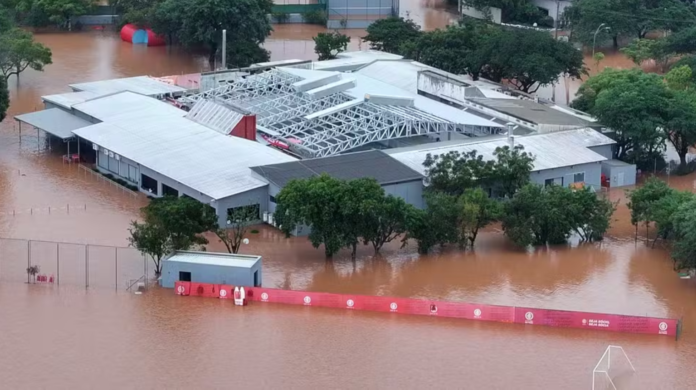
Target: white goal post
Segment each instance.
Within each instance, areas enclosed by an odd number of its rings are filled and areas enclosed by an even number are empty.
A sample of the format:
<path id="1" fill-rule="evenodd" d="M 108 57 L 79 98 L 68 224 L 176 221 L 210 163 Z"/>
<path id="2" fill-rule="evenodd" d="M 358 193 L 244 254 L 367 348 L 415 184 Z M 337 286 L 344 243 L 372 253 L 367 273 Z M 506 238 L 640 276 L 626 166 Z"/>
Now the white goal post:
<path id="1" fill-rule="evenodd" d="M 613 365 L 618 374 L 629 367 L 632 372 L 635 372 L 635 369 L 627 355 L 622 347 L 609 345 L 593 370 L 593 375 L 592 390 L 598 390 L 602 388 L 610 388 L 616 390 L 618 390 L 612 378 L 611 371 Z M 604 387 L 598 387 L 598 382 L 605 385 Z M 615 360 L 612 366 L 612 355 Z M 628 362 L 628 366 L 624 364 Z"/>

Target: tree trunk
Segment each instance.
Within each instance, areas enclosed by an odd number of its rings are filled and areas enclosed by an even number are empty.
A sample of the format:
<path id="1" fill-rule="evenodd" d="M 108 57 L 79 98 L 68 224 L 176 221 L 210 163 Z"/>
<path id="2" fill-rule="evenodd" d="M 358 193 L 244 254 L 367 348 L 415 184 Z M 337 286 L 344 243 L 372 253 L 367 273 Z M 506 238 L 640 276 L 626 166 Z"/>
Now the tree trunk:
<path id="1" fill-rule="evenodd" d="M 353 243 L 351 244 L 352 250 L 351 255 L 351 259 L 354 260 L 356 259 L 357 245 L 357 243 Z"/>
<path id="2" fill-rule="evenodd" d="M 618 44 L 618 37 L 619 36 L 615 35 L 612 37 L 613 43 L 613 47 L 615 50 L 618 49 L 619 45 Z"/>
<path id="3" fill-rule="evenodd" d="M 680 167 L 682 167 L 682 168 L 686 167 L 687 162 L 686 161 L 686 157 L 687 151 L 683 151 L 677 150 L 680 160 Z"/>
<path id="4" fill-rule="evenodd" d="M 210 68 L 213 72 L 215 69 L 215 61 L 217 50 L 217 44 L 215 43 L 211 44 L 210 51 L 208 59 Z"/>

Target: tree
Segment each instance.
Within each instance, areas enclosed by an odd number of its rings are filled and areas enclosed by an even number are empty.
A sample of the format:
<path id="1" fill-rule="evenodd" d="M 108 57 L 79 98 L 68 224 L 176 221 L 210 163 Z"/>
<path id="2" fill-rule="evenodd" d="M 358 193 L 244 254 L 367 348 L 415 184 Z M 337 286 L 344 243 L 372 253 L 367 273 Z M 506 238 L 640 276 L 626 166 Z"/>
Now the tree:
<path id="1" fill-rule="evenodd" d="M 249 226 L 259 218 L 259 209 L 255 205 L 237 207 L 228 212 L 228 225 L 224 228 L 219 227 L 213 231 L 216 235 L 225 246 L 229 253 L 237 254 L 244 242 Z"/>
<path id="2" fill-rule="evenodd" d="M 539 26 L 553 27 L 553 20 L 546 20 L 550 17 L 542 11 L 533 3 L 529 0 L 462 0 L 462 4 L 476 9 L 485 13 L 492 7 L 501 9 L 501 20 L 505 23 L 518 23 L 531 25 L 536 22 Z"/>
<path id="3" fill-rule="evenodd" d="M 161 271 L 161 258 L 168 253 L 179 250 L 186 250 L 198 245 L 204 245 L 208 243 L 207 239 L 200 234 L 217 229 L 217 217 L 213 208 L 194 199 L 187 197 L 167 197 L 153 199 L 149 204 L 141 209 L 143 217 L 143 224 L 132 220 L 131 224 L 129 241 L 131 245 L 143 253 L 151 255 L 155 263 L 156 273 Z"/>
<path id="4" fill-rule="evenodd" d="M 129 231 L 130 235 L 128 239 L 130 245 L 142 253 L 150 256 L 154 262 L 156 275 L 161 275 L 161 262 L 164 256 L 171 252 L 171 248 L 168 234 L 162 225 L 152 221 L 144 223 L 140 223 L 132 221 Z"/>
<path id="5" fill-rule="evenodd" d="M 694 194 L 688 191 L 680 191 L 672 190 L 663 197 L 655 201 L 652 205 L 650 215 L 655 224 L 657 233 L 652 245 L 654 246 L 658 238 L 666 239 L 674 237 L 675 231 L 674 221 L 675 215 L 683 204 L 694 201 Z"/>
<path id="6" fill-rule="evenodd" d="M 448 243 L 453 243 L 460 242 L 458 229 L 459 209 L 456 196 L 446 194 L 437 192 L 430 192 L 425 195 L 426 206 L 426 210 L 413 209 L 407 219 L 407 233 L 402 241 L 404 245 L 411 239 L 416 239 L 419 253 L 425 254 L 435 245 L 444 245 Z"/>
<path id="7" fill-rule="evenodd" d="M 616 141 L 615 158 L 634 161 L 640 165 L 641 161 L 651 160 L 655 154 L 660 154 L 664 146 L 664 134 L 660 129 L 667 121 L 670 94 L 659 75 L 647 74 L 637 69 L 631 70 L 607 70 L 589 79 L 578 91 L 579 101 L 573 104 L 574 108 L 587 111 L 596 117 L 599 122 L 615 131 L 613 137 Z"/>
<path id="8" fill-rule="evenodd" d="M 361 178 L 359 179 L 351 180 L 344 183 L 344 188 L 341 195 L 343 197 L 341 214 L 333 216 L 342 221 L 342 234 L 344 245 L 351 249 L 351 258 L 356 259 L 357 247 L 361 240 L 366 244 L 365 236 L 370 234 L 379 229 L 377 224 L 379 220 L 374 218 L 375 211 L 379 210 L 379 206 L 385 199 L 384 191 L 377 181 L 371 178 Z"/>
<path id="9" fill-rule="evenodd" d="M 222 30 L 227 29 L 227 40 L 231 45 L 240 44 L 244 42 L 252 42 L 257 45 L 263 43 L 272 30 L 267 14 L 271 14 L 273 4 L 272 0 L 203 0 L 195 1 L 173 0 L 166 0 L 156 6 L 159 8 L 174 9 L 178 7 L 180 17 L 163 24 L 152 25 L 153 31 L 159 34 L 169 34 L 174 26 L 178 26 L 173 36 L 180 42 L 189 47 L 205 47 L 208 51 L 208 59 L 211 67 L 213 67 L 222 37 Z"/>
<path id="10" fill-rule="evenodd" d="M 368 34 L 361 39 L 365 42 L 369 42 L 371 49 L 388 52 L 388 53 L 399 54 L 401 46 L 405 43 L 419 37 L 420 33 L 420 27 L 411 20 L 400 17 L 390 17 L 385 19 L 381 19 L 376 21 L 366 28 Z"/>
<path id="11" fill-rule="evenodd" d="M 4 120 L 10 102 L 9 99 L 9 93 L 6 82 L 4 78 L 0 78 L 0 123 Z"/>
<path id="12" fill-rule="evenodd" d="M 627 191 L 629 201 L 627 205 L 631 213 L 631 222 L 636 228 L 636 239 L 637 235 L 638 224 L 643 221 L 646 225 L 646 230 L 650 222 L 654 221 L 653 213 L 654 211 L 654 205 L 663 198 L 669 195 L 673 190 L 668 187 L 666 183 L 654 177 L 650 177 L 641 187 L 631 191 Z"/>
<path id="13" fill-rule="evenodd" d="M 324 245 L 325 254 L 327 258 L 331 258 L 345 245 L 344 222 L 342 216 L 344 215 L 345 183 L 339 180 L 325 174 L 307 179 L 295 180 L 290 181 L 276 196 L 277 206 L 274 216 L 282 231 L 289 235 L 298 225 L 305 225 L 310 227 L 309 239 L 315 248 Z"/>
<path id="14" fill-rule="evenodd" d="M 463 154 L 456 151 L 449 152 L 441 155 L 434 155 L 428 154 L 423 164 L 425 169 L 426 182 L 430 191 L 441 192 L 456 196 L 460 195 L 467 189 L 478 185 L 483 186 L 487 186 L 491 185 L 490 180 L 494 166 L 494 162 L 485 160 L 474 150 Z"/>
<path id="15" fill-rule="evenodd" d="M 458 200 L 460 210 L 459 223 L 461 243 L 468 245 L 473 248 L 476 239 L 478 235 L 479 230 L 493 222 L 497 221 L 500 216 L 502 210 L 501 203 L 491 198 L 479 188 L 466 190 Z"/>
<path id="16" fill-rule="evenodd" d="M 387 195 L 379 202 L 367 210 L 369 221 L 366 226 L 363 236 L 365 243 L 371 243 L 374 249 L 375 253 L 379 253 L 383 245 L 392 241 L 407 232 L 407 219 L 414 213 L 414 207 L 407 203 L 401 198 L 389 195 Z"/>
<path id="17" fill-rule="evenodd" d="M 318 56 L 319 61 L 335 59 L 337 54 L 346 50 L 347 46 L 350 41 L 349 37 L 336 31 L 332 32 L 326 33 L 320 33 L 315 37 L 313 39 L 315 43 L 315 52 Z"/>
<path id="18" fill-rule="evenodd" d="M 676 31 L 691 26 L 696 19 L 693 6 L 677 0 L 574 0 L 571 6 L 564 11 L 564 19 L 568 20 L 571 26 L 573 39 L 589 45 L 593 43 L 595 33 L 600 25 L 608 27 L 608 31 L 601 28 L 597 38 L 598 44 L 607 38 L 611 38 L 616 49 L 620 37 L 630 37 L 643 39 L 649 31 L 660 29 Z"/>
<path id="19" fill-rule="evenodd" d="M 535 93 L 539 87 L 553 83 L 561 76 L 573 78 L 579 78 L 586 74 L 586 70 L 583 64 L 582 52 L 574 48 L 571 44 L 554 39 L 552 35 L 546 32 L 529 29 L 503 29 L 501 33 L 491 35 L 489 39 L 483 40 L 484 46 L 480 49 L 489 54 L 481 73 L 484 77 L 497 82 L 507 79 L 515 88 L 527 93 Z"/>
<path id="20" fill-rule="evenodd" d="M 36 277 L 38 273 L 39 275 L 40 270 L 40 266 L 38 265 L 34 265 L 26 268 L 26 271 L 28 275 L 29 278 L 30 276 L 35 284 L 36 281 Z"/>
<path id="21" fill-rule="evenodd" d="M 35 42 L 31 33 L 17 28 L 14 28 L 0 34 L 0 69 L 6 81 L 13 75 L 19 76 L 20 73 L 29 68 L 39 71 L 43 71 L 44 66 L 52 63 L 52 55 L 51 50 L 40 43 Z"/>
<path id="22" fill-rule="evenodd" d="M 25 12 L 29 12 L 33 10 L 38 10 L 47 16 L 50 21 L 62 27 L 67 27 L 70 23 L 72 17 L 78 16 L 86 14 L 90 7 L 94 4 L 94 0 L 21 0 L 18 5 L 18 9 Z"/>
<path id="23" fill-rule="evenodd" d="M 571 190 L 571 202 L 567 204 L 566 213 L 575 233 L 580 237 L 581 241 L 588 242 L 601 240 L 608 229 L 610 225 L 612 215 L 616 208 L 616 204 L 606 199 L 600 198 L 590 187 L 585 187 L 581 189 Z"/>
<path id="24" fill-rule="evenodd" d="M 240 41 L 231 43 L 228 41 L 226 53 L 227 53 L 226 62 L 228 69 L 241 68 L 248 67 L 253 64 L 258 63 L 270 61 L 270 52 L 259 45 L 260 43 L 252 41 Z"/>
<path id="25" fill-rule="evenodd" d="M 502 189 L 502 196 L 511 198 L 519 189 L 529 182 L 529 177 L 534 165 L 533 163 L 535 158 L 531 153 L 525 153 L 523 145 L 518 145 L 511 148 L 509 146 L 499 147 L 493 152 L 496 159 L 493 168 L 493 173 L 491 181 Z"/>
<path id="26" fill-rule="evenodd" d="M 675 239 L 671 254 L 675 263 L 674 266 L 675 270 L 692 270 L 696 268 L 696 200 L 686 202 L 680 206 L 678 210 L 673 216 L 673 225 L 675 233 Z"/>
<path id="27" fill-rule="evenodd" d="M 664 44 L 664 40 L 638 39 L 635 39 L 627 46 L 621 49 L 621 52 L 631 59 L 635 64 L 640 66 L 644 61 L 653 60 L 660 70 L 665 72 L 674 54 L 668 51 Z"/>
<path id="28" fill-rule="evenodd" d="M 686 65 L 672 68 L 665 76 L 665 80 L 667 85 L 672 92 L 665 126 L 665 134 L 667 138 L 674 147 L 680 159 L 679 172 L 686 173 L 686 156 L 690 147 L 696 144 L 696 88 L 694 88 L 694 77 L 691 68 Z"/>

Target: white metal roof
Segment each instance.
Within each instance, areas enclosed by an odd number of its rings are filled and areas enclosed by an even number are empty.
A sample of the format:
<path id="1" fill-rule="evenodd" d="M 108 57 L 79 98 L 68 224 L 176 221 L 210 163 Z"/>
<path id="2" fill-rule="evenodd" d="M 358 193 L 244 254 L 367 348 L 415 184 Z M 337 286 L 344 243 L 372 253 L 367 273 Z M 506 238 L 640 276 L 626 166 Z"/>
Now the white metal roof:
<path id="1" fill-rule="evenodd" d="M 357 51 L 349 51 L 338 53 L 337 56 L 339 58 L 368 58 L 376 60 L 379 59 L 395 60 L 404 58 L 403 56 L 389 53 L 377 50 L 359 50 Z"/>
<path id="2" fill-rule="evenodd" d="M 64 140 L 74 137 L 72 130 L 86 127 L 93 124 L 58 108 L 52 108 L 44 110 L 33 112 L 15 116 L 16 120 L 26 123 Z"/>
<path id="3" fill-rule="evenodd" d="M 129 91 L 149 96 L 153 96 L 174 93 L 184 93 L 186 89 L 178 86 L 165 83 L 147 76 L 140 76 L 136 77 L 124 78 L 74 84 L 69 85 L 74 91 L 87 91 L 99 94 L 105 94 L 123 91 Z"/>
<path id="4" fill-rule="evenodd" d="M 229 135 L 235 127 L 243 118 L 242 114 L 223 104 L 212 100 L 199 100 L 190 110 L 185 117 L 188 119 L 208 127 L 224 135 Z"/>
<path id="5" fill-rule="evenodd" d="M 418 94 L 418 72 L 427 69 L 436 71 L 436 69 L 414 61 L 374 61 L 374 62 L 356 71 L 356 73 L 364 75 L 410 92 L 414 94 Z"/>
<path id="6" fill-rule="evenodd" d="M 81 92 L 73 92 L 61 94 L 56 94 L 52 95 L 42 96 L 43 101 L 52 103 L 61 107 L 68 109 L 72 108 L 73 105 L 78 104 L 97 97 L 101 95 L 88 91 L 83 91 Z"/>
<path id="7" fill-rule="evenodd" d="M 102 121 L 117 121 L 125 118 L 162 116 L 167 117 L 171 116 L 178 117 L 182 117 L 186 115 L 186 111 L 180 109 L 150 97 L 136 93 L 126 91 L 108 95 L 95 99 L 73 105 L 73 109 L 82 112 L 87 115 Z"/>
<path id="8" fill-rule="evenodd" d="M 241 268 L 250 268 L 252 267 L 261 260 L 261 256 L 242 255 L 236 254 L 208 252 L 184 251 L 177 251 L 163 261 L 195 264 L 199 264 L 234 267 Z"/>
<path id="9" fill-rule="evenodd" d="M 518 137 L 514 139 L 515 145 L 523 145 L 526 152 L 534 154 L 535 158 L 533 171 L 538 171 L 597 162 L 608 160 L 599 154 L 592 151 L 587 147 L 615 143 L 611 139 L 591 129 L 582 129 Z M 393 149 L 384 151 L 421 174 L 425 174 L 424 162 L 428 154 L 435 155 L 445 154 L 451 151 L 466 153 L 474 150 L 486 160 L 494 160 L 494 149 L 509 145 L 507 138 L 500 138 L 476 142 L 475 139 L 466 143 L 441 145 L 433 144 L 424 145 L 420 148 L 410 148 L 406 150 Z M 592 131 L 598 135 L 591 134 Z"/>
<path id="10" fill-rule="evenodd" d="M 74 131 L 78 136 L 136 162 L 214 199 L 220 199 L 266 185 L 263 181 L 253 177 L 249 167 L 254 166 L 294 161 L 293 157 L 255 142 L 235 137 L 227 136 L 182 117 L 185 112 L 158 100 L 127 92 L 82 104 L 92 104 L 100 101 L 106 107 L 91 107 L 108 119 L 104 122 Z M 124 99 L 131 104 L 124 108 L 113 102 L 122 100 L 133 94 L 134 100 Z M 118 115 L 105 115 L 109 108 L 122 112 Z M 135 105 L 139 109 L 127 109 Z M 146 104 L 141 99 L 152 101 Z M 173 109 L 176 115 L 170 114 Z"/>

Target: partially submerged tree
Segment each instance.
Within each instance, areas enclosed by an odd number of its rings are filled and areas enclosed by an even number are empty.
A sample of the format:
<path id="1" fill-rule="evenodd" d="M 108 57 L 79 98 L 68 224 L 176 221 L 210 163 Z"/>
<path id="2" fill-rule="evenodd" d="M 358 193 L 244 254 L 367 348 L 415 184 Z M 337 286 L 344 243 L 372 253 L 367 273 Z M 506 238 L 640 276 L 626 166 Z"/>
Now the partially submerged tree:
<path id="1" fill-rule="evenodd" d="M 217 217 L 213 208 L 194 199 L 187 197 L 167 197 L 153 199 L 149 204 L 141 209 L 143 218 L 143 223 L 132 221 L 131 224 L 129 241 L 130 245 L 153 258 L 156 274 L 161 273 L 161 259 L 168 253 L 179 250 L 187 250 L 191 248 L 207 244 L 208 240 L 200 234 L 217 229 Z"/>
<path id="2" fill-rule="evenodd" d="M 67 28 L 72 21 L 72 18 L 85 14 L 89 11 L 90 7 L 94 5 L 95 1 L 91 0 L 20 0 L 17 5 L 18 10 L 24 12 L 40 12 L 47 17 L 49 21 L 63 28 Z"/>
<path id="3" fill-rule="evenodd" d="M 362 40 L 369 43 L 371 49 L 388 52 L 388 53 L 399 54 L 403 44 L 417 38 L 420 34 L 420 27 L 411 20 L 400 17 L 391 17 L 378 20 L 368 26 L 366 30 L 367 34 Z"/>
<path id="4" fill-rule="evenodd" d="M 414 208 L 399 197 L 388 195 L 367 211 L 369 220 L 366 227 L 363 237 L 365 243 L 371 243 L 374 249 L 375 253 L 379 253 L 380 249 L 386 244 L 406 233 L 407 229 L 407 222 L 410 215 L 414 212 Z"/>
<path id="5" fill-rule="evenodd" d="M 459 232 L 457 222 L 459 217 L 459 213 L 456 196 L 446 194 L 437 192 L 430 192 L 425 196 L 426 204 L 426 210 L 413 209 L 407 219 L 407 232 L 402 241 L 405 246 L 409 239 L 414 239 L 417 243 L 419 253 L 423 254 L 427 253 L 433 246 L 459 242 Z"/>
<path id="6" fill-rule="evenodd" d="M 315 43 L 315 52 L 318 56 L 318 61 L 328 60 L 337 58 L 337 54 L 346 50 L 347 46 L 350 41 L 349 37 L 336 31 L 332 32 L 324 33 L 319 33 L 312 39 Z"/>
<path id="7" fill-rule="evenodd" d="M 497 221 L 500 217 L 502 210 L 502 204 L 494 199 L 490 198 L 483 190 L 478 188 L 466 190 L 458 199 L 459 213 L 459 227 L 460 245 L 473 247 L 476 239 L 480 230 L 491 223 Z"/>
<path id="8" fill-rule="evenodd" d="M 228 212 L 227 227 L 219 227 L 213 231 L 216 235 L 225 246 L 229 253 L 237 254 L 243 244 L 250 225 L 259 219 L 259 208 L 255 205 L 237 207 Z"/>
<path id="9" fill-rule="evenodd" d="M 34 265 L 32 266 L 28 266 L 26 270 L 28 277 L 30 277 L 35 284 L 36 281 L 36 276 L 39 274 L 40 270 L 40 266 L 38 265 Z"/>
<path id="10" fill-rule="evenodd" d="M 35 42 L 32 34 L 19 28 L 13 28 L 0 34 L 0 70 L 6 82 L 13 75 L 20 76 L 18 75 L 29 67 L 37 71 L 43 71 L 44 66 L 52 63 L 52 55 L 51 50 L 40 43 Z"/>
<path id="11" fill-rule="evenodd" d="M 7 110 L 9 107 L 9 92 L 7 86 L 6 80 L 4 78 L 0 78 L 0 122 L 4 120 Z"/>
<path id="12" fill-rule="evenodd" d="M 636 237 L 637 239 L 638 226 L 641 222 L 645 223 L 647 231 L 650 223 L 655 220 L 653 215 L 655 204 L 663 198 L 669 195 L 672 191 L 665 182 L 654 177 L 650 177 L 642 186 L 634 190 L 627 191 L 629 201 L 627 205 L 631 213 L 631 222 L 636 228 Z"/>

